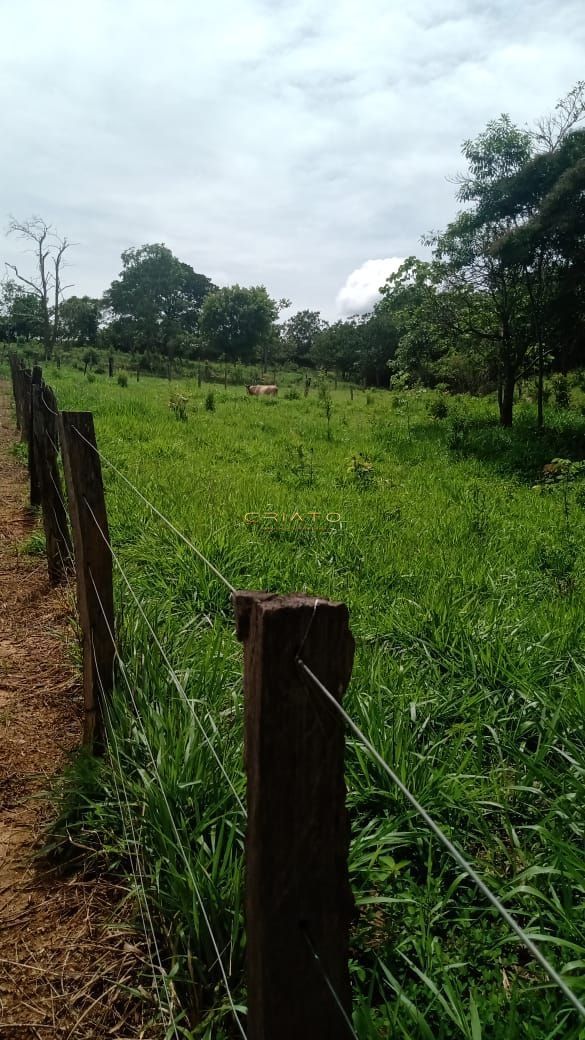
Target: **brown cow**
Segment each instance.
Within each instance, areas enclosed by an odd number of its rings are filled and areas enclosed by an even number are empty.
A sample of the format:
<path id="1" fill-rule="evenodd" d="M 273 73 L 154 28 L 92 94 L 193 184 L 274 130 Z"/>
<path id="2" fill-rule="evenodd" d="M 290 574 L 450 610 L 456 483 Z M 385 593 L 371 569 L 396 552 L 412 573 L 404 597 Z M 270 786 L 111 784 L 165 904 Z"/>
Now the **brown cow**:
<path id="1" fill-rule="evenodd" d="M 275 396 L 278 392 L 278 387 L 275 385 L 251 385 L 246 387 L 248 394 L 256 396 L 269 395 Z"/>

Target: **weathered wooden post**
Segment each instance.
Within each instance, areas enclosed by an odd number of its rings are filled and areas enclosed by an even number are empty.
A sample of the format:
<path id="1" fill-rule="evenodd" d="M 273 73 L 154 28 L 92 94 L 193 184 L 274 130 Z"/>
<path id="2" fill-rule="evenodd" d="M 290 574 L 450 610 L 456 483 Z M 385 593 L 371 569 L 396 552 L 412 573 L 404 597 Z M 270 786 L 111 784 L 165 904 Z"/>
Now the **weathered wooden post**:
<path id="1" fill-rule="evenodd" d="M 114 645 L 114 619 L 112 565 L 103 483 L 92 414 L 85 412 L 61 412 L 59 418 L 61 447 L 73 535 L 76 568 L 78 607 L 83 637 L 83 681 L 85 714 L 83 742 L 96 753 L 104 750 L 104 732 L 102 697 L 108 697 L 113 687 Z"/>
<path id="2" fill-rule="evenodd" d="M 34 445 L 33 429 L 34 417 L 34 404 L 36 399 L 34 393 L 35 387 L 40 387 L 42 383 L 42 369 L 38 366 L 34 366 L 30 378 L 30 383 L 29 387 L 30 397 L 28 404 L 27 430 L 28 448 L 28 464 L 30 488 L 30 504 L 31 508 L 36 508 L 40 506 L 42 501 L 40 482 Z"/>
<path id="3" fill-rule="evenodd" d="M 20 425 L 20 443 L 27 443 L 28 437 L 27 428 L 28 412 L 30 409 L 30 373 L 21 364 L 18 369 L 18 388 L 21 420 Z"/>
<path id="4" fill-rule="evenodd" d="M 11 353 L 10 358 L 10 365 L 11 377 L 14 401 L 15 405 L 16 425 L 17 430 L 20 430 L 21 426 L 19 382 L 19 361 L 17 355 Z"/>
<path id="5" fill-rule="evenodd" d="M 346 606 L 300 595 L 282 596 L 240 591 L 234 595 L 238 638 L 244 642 L 245 752 L 247 779 L 246 893 L 248 1040 L 347 1040 L 351 1001 L 348 965 L 349 930 L 354 905 L 348 878 L 349 825 L 345 804 L 343 720 L 318 690 L 310 689 L 295 660 L 299 654 L 340 702 L 350 678 L 354 649 Z"/>
<path id="6" fill-rule="evenodd" d="M 57 459 L 58 436 L 57 419 L 57 404 L 52 390 L 44 385 L 39 386 L 34 384 L 32 389 L 33 397 L 33 417 L 32 440 L 40 489 L 49 579 L 53 585 L 65 580 L 73 562 L 73 554 Z"/>
<path id="7" fill-rule="evenodd" d="M 110 378 L 112 378 L 114 373 L 114 359 L 113 355 L 110 354 L 108 357 L 108 373 Z"/>

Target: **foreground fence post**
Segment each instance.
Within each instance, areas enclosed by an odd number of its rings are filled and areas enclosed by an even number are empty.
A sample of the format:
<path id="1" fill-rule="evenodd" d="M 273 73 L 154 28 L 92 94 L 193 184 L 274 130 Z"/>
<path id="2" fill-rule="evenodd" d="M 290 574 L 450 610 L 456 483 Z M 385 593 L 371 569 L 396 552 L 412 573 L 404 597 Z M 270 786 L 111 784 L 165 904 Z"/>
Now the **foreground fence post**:
<path id="1" fill-rule="evenodd" d="M 349 929 L 353 906 L 347 868 L 349 829 L 345 803 L 343 719 L 319 692 L 309 687 L 296 662 L 298 653 L 340 701 L 350 678 L 354 649 L 346 606 L 305 596 L 276 596 L 263 593 L 237 592 L 234 597 L 238 638 L 244 642 L 245 736 L 248 812 L 246 847 L 246 898 L 248 1039 L 258 1040 L 346 1040 L 350 1034 L 343 1014 L 352 1017 L 348 962 Z M 338 1005 L 326 980 L 338 996 Z"/>
<path id="2" fill-rule="evenodd" d="M 112 562 L 100 460 L 97 451 L 92 413 L 83 412 L 61 412 L 59 418 L 61 446 L 74 543 L 79 613 L 83 637 L 83 677 L 85 716 L 84 725 L 84 743 L 96 752 L 104 751 L 104 731 L 102 697 L 109 697 L 113 684 L 114 646 L 113 642 L 114 624 Z"/>
<path id="3" fill-rule="evenodd" d="M 65 579 L 73 560 L 73 554 L 57 459 L 58 434 L 57 425 L 57 404 L 52 390 L 46 386 L 33 384 L 32 418 L 32 439 L 36 468 L 39 480 L 49 579 L 53 585 Z"/>

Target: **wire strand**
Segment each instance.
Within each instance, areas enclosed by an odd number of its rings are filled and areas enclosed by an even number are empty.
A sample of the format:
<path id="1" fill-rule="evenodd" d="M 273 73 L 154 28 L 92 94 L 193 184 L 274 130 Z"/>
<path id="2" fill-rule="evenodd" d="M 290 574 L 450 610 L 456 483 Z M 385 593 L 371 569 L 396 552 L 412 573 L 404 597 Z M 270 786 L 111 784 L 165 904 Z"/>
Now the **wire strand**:
<path id="1" fill-rule="evenodd" d="M 483 880 L 396 774 L 331 693 L 298 655 L 295 662 L 305 674 L 336 709 L 354 734 L 397 787 L 443 846 L 474 882 L 489 902 L 498 912 L 551 979 L 560 989 L 580 1015 L 585 1021 L 585 1007 L 569 987 L 560 975 Z"/>
<path id="2" fill-rule="evenodd" d="M 140 727 L 152 765 L 154 775 L 158 782 L 160 791 L 167 810 L 171 827 L 179 850 L 181 854 L 209 933 L 226 990 L 229 1003 L 241 1036 L 247 1040 L 246 1034 L 237 1012 L 218 945 L 198 887 L 194 876 L 190 860 L 185 849 L 178 831 L 157 764 L 156 759 L 140 716 L 138 708 L 131 685 L 128 679 L 125 665 L 122 659 L 100 596 L 90 571 L 97 599 L 109 634 L 113 645 L 115 654 L 126 680 L 127 686 L 134 710 L 137 723 Z"/>
<path id="3" fill-rule="evenodd" d="M 117 555 L 105 535 L 90 504 L 84 499 L 85 504 L 89 511 L 99 532 L 111 555 L 156 645 L 169 671 L 173 684 L 191 712 L 193 718 L 200 730 L 202 737 L 206 742 L 241 809 L 242 813 L 246 816 L 246 809 L 227 771 L 197 714 L 178 677 L 137 595 L 127 577 Z M 211 719 L 209 711 L 206 716 Z"/>
<path id="4" fill-rule="evenodd" d="M 136 486 L 81 433 L 78 428 L 73 425 L 71 427 L 84 442 L 96 452 L 100 459 L 116 473 L 151 510 L 176 534 L 225 585 L 232 594 L 236 592 L 236 588 L 229 581 L 201 551 L 148 499 L 144 495 Z"/>
<path id="5" fill-rule="evenodd" d="M 162 962 L 162 958 L 148 901 L 144 881 L 145 877 L 140 858 L 138 841 L 127 791 L 122 779 L 123 773 L 118 742 L 107 697 L 105 692 L 92 639 L 92 650 L 98 679 L 102 693 L 102 698 L 120 777 L 119 785 L 115 768 L 112 774 L 126 842 L 132 866 L 132 872 L 138 897 L 138 904 L 144 932 L 148 947 L 153 978 L 156 978 L 156 970 L 151 951 L 151 939 L 154 947 L 169 1011 L 169 1025 L 173 1027 L 175 1037 L 179 1040 L 172 1009 L 173 1003 L 168 983 L 168 978 Z M 120 794 L 121 785 L 128 815 L 128 825 L 127 825 Z M 163 1007 L 159 997 L 159 1009 L 163 1014 Z M 131 832 L 132 842 L 128 840 L 128 828 Z M 147 928 L 146 918 L 148 918 L 149 928 Z M 131 850 L 133 845 L 134 851 L 134 858 Z"/>
<path id="6" fill-rule="evenodd" d="M 301 930 L 308 945 L 317 966 L 330 993 L 351 1035 L 355 1040 L 359 1040 L 352 1023 L 324 967 L 321 959 L 306 928 L 301 927 Z"/>

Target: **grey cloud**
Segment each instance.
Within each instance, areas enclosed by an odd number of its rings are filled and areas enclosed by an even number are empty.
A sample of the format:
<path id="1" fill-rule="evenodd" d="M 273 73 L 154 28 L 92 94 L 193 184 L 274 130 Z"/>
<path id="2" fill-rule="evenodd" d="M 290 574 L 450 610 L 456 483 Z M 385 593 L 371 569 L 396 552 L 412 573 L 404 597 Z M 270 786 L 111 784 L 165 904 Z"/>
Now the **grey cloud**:
<path id="1" fill-rule="evenodd" d="M 223 282 L 265 283 L 274 296 L 291 296 L 296 307 L 315 307 L 334 318 L 337 295 L 350 274 L 376 258 L 421 254 L 420 235 L 431 227 L 441 227 L 455 214 L 454 187 L 445 179 L 461 167 L 460 143 L 504 110 L 522 124 L 549 110 L 582 73 L 585 12 L 574 0 L 521 0 L 513 6 L 500 0 L 413 0 L 400 8 L 383 0 L 320 2 L 316 0 L 219 0 L 207 7 L 189 1 L 88 0 L 88 4 L 23 0 L 3 11 L 0 130 L 5 149 L 1 199 L 5 217 L 40 212 L 80 244 L 74 255 L 77 291 L 100 292 L 119 271 L 121 249 L 148 241 L 164 241 L 198 269 Z M 18 256 L 17 242 L 5 240 L 3 258 Z"/>

